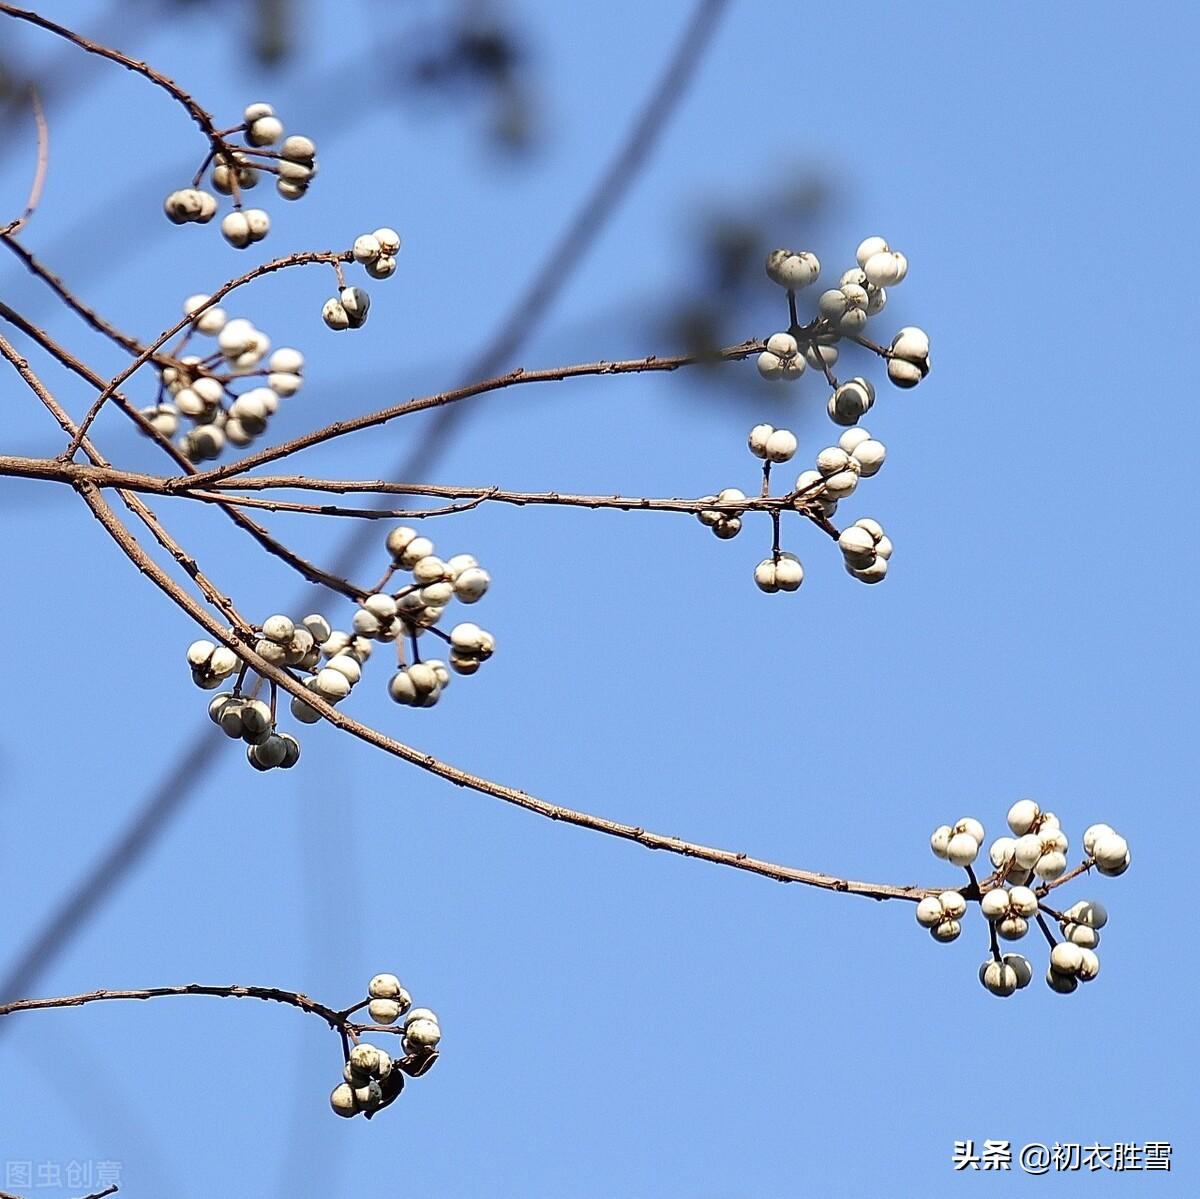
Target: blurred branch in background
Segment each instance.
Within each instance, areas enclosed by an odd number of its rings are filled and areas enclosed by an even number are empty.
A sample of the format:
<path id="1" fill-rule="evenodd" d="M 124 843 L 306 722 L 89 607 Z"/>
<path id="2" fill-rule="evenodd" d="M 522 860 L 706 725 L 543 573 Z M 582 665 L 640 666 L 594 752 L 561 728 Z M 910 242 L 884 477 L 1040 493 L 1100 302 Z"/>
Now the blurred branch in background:
<path id="1" fill-rule="evenodd" d="M 496 373 L 528 339 L 625 195 L 652 150 L 700 64 L 728 0 L 699 0 L 666 66 L 605 170 L 584 198 L 572 220 L 548 252 L 529 285 L 467 375 L 467 381 Z M 0 1002 L 23 996 L 144 858 L 148 850 L 206 779 L 212 727 L 206 722 L 114 840 L 56 906 L 12 963 L 0 983 Z M 420 447 L 397 466 L 393 478 L 406 479 L 431 465 L 448 441 L 448 432 L 459 419 L 459 409 L 445 408 L 430 423 Z M 363 533 L 352 534 L 345 542 L 334 572 L 349 573 L 374 537 L 367 523 Z"/>
<path id="2" fill-rule="evenodd" d="M 436 20 L 415 23 L 421 34 L 405 43 L 417 47 L 403 59 L 397 80 L 406 91 L 451 101 L 481 103 L 488 108 L 487 131 L 496 148 L 522 152 L 532 145 L 538 132 L 534 123 L 537 106 L 528 71 L 530 55 L 516 25 L 495 0 L 458 0 L 455 10 L 440 15 Z"/>

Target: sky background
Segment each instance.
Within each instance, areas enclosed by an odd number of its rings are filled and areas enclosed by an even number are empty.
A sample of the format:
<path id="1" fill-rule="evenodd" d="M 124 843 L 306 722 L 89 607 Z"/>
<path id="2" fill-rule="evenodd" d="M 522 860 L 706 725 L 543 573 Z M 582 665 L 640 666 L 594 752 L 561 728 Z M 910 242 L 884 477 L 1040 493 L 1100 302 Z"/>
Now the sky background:
<path id="1" fill-rule="evenodd" d="M 473 617 L 497 635 L 497 656 L 428 712 L 395 707 L 375 661 L 347 711 L 461 767 L 579 809 L 804 868 L 893 883 L 961 883 L 927 848 L 933 826 L 972 814 L 997 836 L 1011 802 L 1027 795 L 1059 814 L 1076 856 L 1084 827 L 1106 820 L 1130 838 L 1133 869 L 1056 893 L 1109 905 L 1098 981 L 1066 998 L 1044 986 L 1045 942 L 1027 937 L 1034 984 L 1001 1002 L 976 981 L 988 936 L 974 907 L 958 942 L 941 947 L 914 923 L 912 907 L 790 887 L 557 825 L 450 786 L 325 728 L 303 728 L 300 767 L 259 776 L 214 732 L 214 764 L 194 799 L 33 990 L 42 995 L 191 982 L 279 985 L 343 1006 L 389 969 L 442 1018 L 443 1058 L 373 1122 L 337 1120 L 326 1101 L 341 1072 L 338 1039 L 310 1016 L 253 1001 L 186 999 L 14 1015 L 0 1023 L 0 1163 L 121 1162 L 122 1194 L 192 1199 L 215 1194 L 611 1197 L 1196 1191 L 1196 964 L 1186 930 L 1196 815 L 1195 747 L 1194 353 L 1196 14 L 1178 4 L 801 6 L 735 0 L 661 145 L 518 359 L 527 368 L 677 351 L 677 318 L 711 288 L 702 232 L 713 211 L 761 219 L 764 242 L 814 249 L 834 284 L 864 236 L 881 233 L 910 257 L 910 276 L 870 327 L 880 341 L 910 322 L 930 331 L 934 373 L 915 392 L 892 389 L 869 357 L 843 359 L 878 380 L 879 400 L 864 424 L 889 446 L 888 463 L 838 513 L 881 519 L 897 548 L 882 587 L 850 580 L 835 547 L 799 518 L 784 527 L 808 574 L 799 594 L 763 596 L 750 576 L 771 542 L 765 517 L 721 543 L 686 516 L 491 507 L 427 523 L 440 551 L 475 553 L 495 580 Z M 319 322 L 329 271 L 288 272 L 242 291 L 228 308 L 307 354 L 306 385 L 271 425 L 276 438 L 453 384 L 493 330 L 619 141 L 688 18 L 688 2 L 507 5 L 525 45 L 537 143 L 514 157 L 494 148 L 486 102 L 441 103 L 383 86 L 441 4 L 296 2 L 295 54 L 276 70 L 257 65 L 237 6 L 53 3 L 41 10 L 154 62 L 230 125 L 259 98 L 318 142 L 321 174 L 304 203 L 267 202 L 276 224 L 261 256 L 347 245 L 361 231 L 394 224 L 406 245 L 362 332 L 333 335 Z M 205 717 L 182 656 L 196 630 L 130 566 L 69 491 L 0 479 L 0 577 L 9 664 L 0 697 L 0 965 L 15 959 L 41 920 L 136 810 Z M 2 57 L 46 76 L 52 159 L 44 200 L 23 240 L 113 321 L 148 339 L 175 321 L 183 298 L 249 269 L 213 227 L 169 227 L 160 200 L 188 179 L 205 146 L 178 106 L 137 78 L 0 17 Z M 746 363 L 708 378 L 689 372 L 522 387 L 475 403 L 430 475 L 455 484 L 672 496 L 757 485 L 745 433 L 763 419 L 798 432 L 797 472 L 834 439 L 820 379 L 771 387 Z M 344 627 L 350 607 L 304 588 L 211 510 L 154 505 L 247 614 L 321 609 Z M 951 1169 L 954 1141 L 1173 1143 L 1172 1174 L 964 1178 Z M 305 473 L 373 478 L 421 439 L 420 417 L 297 458 Z M 5 258 L 0 294 L 109 375 L 124 361 Z M 51 456 L 62 436 L 11 374 L 0 406 L 0 451 Z M 730 342 L 786 324 L 784 296 L 755 269 L 725 307 Z M 19 212 L 32 166 L 31 122 L 8 120 L 0 163 L 0 209 Z M 95 429 L 103 452 L 124 466 L 162 469 L 154 451 L 113 411 Z M 345 530 L 337 521 L 278 517 L 269 523 L 309 556 L 328 559 Z M 90 402 L 84 386 L 30 354 L 74 414 Z M 385 564 L 382 523 L 363 580 Z"/>

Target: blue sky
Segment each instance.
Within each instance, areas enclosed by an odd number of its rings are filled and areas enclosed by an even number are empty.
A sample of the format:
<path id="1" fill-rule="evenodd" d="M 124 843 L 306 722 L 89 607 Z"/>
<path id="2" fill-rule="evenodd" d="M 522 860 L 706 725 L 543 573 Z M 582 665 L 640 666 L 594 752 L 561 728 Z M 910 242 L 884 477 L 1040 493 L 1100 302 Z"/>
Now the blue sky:
<path id="1" fill-rule="evenodd" d="M 818 220 L 772 226 L 768 240 L 815 249 L 835 282 L 862 237 L 880 232 L 910 257 L 910 275 L 877 322 L 880 337 L 913 322 L 931 333 L 935 370 L 915 392 L 886 387 L 865 424 L 889 446 L 888 464 L 842 510 L 881 519 L 897 547 L 885 584 L 860 587 L 813 528 L 784 529 L 808 576 L 798 595 L 760 595 L 750 575 L 770 543 L 765 519 L 721 543 L 685 516 L 487 508 L 429 524 L 440 549 L 476 553 L 496 580 L 477 616 L 498 637 L 498 655 L 430 712 L 396 708 L 370 671 L 350 710 L 398 737 L 471 770 L 574 807 L 793 865 L 895 883 L 960 881 L 926 846 L 933 826 L 972 814 L 998 835 L 1009 804 L 1027 794 L 1058 813 L 1077 853 L 1083 828 L 1107 820 L 1130 838 L 1135 864 L 1122 879 L 1082 879 L 1067 894 L 1108 904 L 1098 981 L 1068 998 L 1041 984 L 1001 1002 L 976 982 L 987 934 L 975 909 L 957 943 L 935 946 L 907 906 L 791 888 L 568 829 L 452 788 L 323 728 L 304 731 L 300 768 L 256 776 L 226 743 L 197 797 L 35 989 L 42 994 L 199 981 L 280 985 L 348 1004 L 377 970 L 394 970 L 444 1021 L 443 1059 L 374 1122 L 336 1120 L 325 1100 L 341 1069 L 337 1040 L 313 1019 L 265 1005 L 200 999 L 17 1015 L 0 1027 L 0 1162 L 121 1161 L 125 1194 L 352 1194 L 382 1185 L 425 1196 L 957 1195 L 964 1188 L 1195 1188 L 1197 970 L 1185 934 L 1195 810 L 1194 482 L 1188 453 L 1200 431 L 1188 383 L 1193 345 L 1195 17 L 1182 5 L 862 5 L 814 10 L 736 0 L 663 143 L 520 357 L 527 367 L 673 351 L 666 327 L 701 285 L 696 227 L 713 206 L 734 212 L 813 173 L 828 187 Z M 481 115 L 373 98 L 405 17 L 384 4 L 303 5 L 297 59 L 276 75 L 249 61 L 233 10 L 150 21 L 142 4 L 104 22 L 83 2 L 45 8 L 154 62 L 232 125 L 246 102 L 266 98 L 320 145 L 321 175 L 308 199 L 277 214 L 266 254 L 339 245 L 384 222 L 406 238 L 398 273 L 375 286 L 367 328 L 337 337 L 320 326 L 326 271 L 263 280 L 230 307 L 309 356 L 306 386 L 271 426 L 280 437 L 456 382 L 614 148 L 688 16 L 688 3 L 562 7 L 530 0 L 513 8 L 529 38 L 544 142 L 538 155 L 506 163 L 480 137 Z M 8 900 L 0 957 L 8 961 L 193 735 L 207 701 L 187 680 L 188 620 L 142 581 L 69 492 L 0 482 L 0 558 L 11 684 L 0 690 L 0 845 Z M 756 483 L 745 432 L 761 419 L 796 429 L 799 468 L 834 438 L 817 380 L 771 388 L 746 364 L 710 381 L 685 372 L 520 388 L 478 403 L 435 468 L 440 482 L 688 496 Z M 45 198 L 24 239 L 114 321 L 147 338 L 174 321 L 182 300 L 247 268 L 212 228 L 167 228 L 158 207 L 204 152 L 195 129 L 169 100 L 113 66 L 76 60 L 87 102 L 47 94 L 53 153 Z M 955 1140 L 1173 1142 L 1174 1171 L 1137 1184 L 1110 1176 L 962 1180 L 949 1164 Z M 260 617 L 298 604 L 298 585 L 208 511 L 161 510 L 243 609 Z M 373 478 L 421 435 L 402 422 L 308 455 L 297 470 Z M 110 374 L 121 356 L 54 306 L 37 283 L 0 262 L 1 294 Z M 53 455 L 62 437 L 10 379 L 0 451 Z M 784 324 L 782 296 L 763 277 L 729 317 L 737 341 Z M 110 413 L 95 434 L 115 462 L 152 467 L 153 450 Z M 271 524 L 319 559 L 344 531 L 333 522 L 276 518 Z M 29 66 L 65 60 L 45 34 L 3 23 L 0 40 Z M 20 145 L 0 158 L 3 209 L 23 203 L 31 157 Z M 82 387 L 48 364 L 44 375 L 77 415 L 90 401 Z"/>

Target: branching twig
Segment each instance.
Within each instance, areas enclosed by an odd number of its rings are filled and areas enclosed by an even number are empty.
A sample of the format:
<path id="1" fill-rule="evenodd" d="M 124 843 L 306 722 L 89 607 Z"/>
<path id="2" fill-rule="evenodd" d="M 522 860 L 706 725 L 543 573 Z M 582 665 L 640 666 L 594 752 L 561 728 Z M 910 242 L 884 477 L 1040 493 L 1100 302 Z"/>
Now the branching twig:
<path id="1" fill-rule="evenodd" d="M 596 510 L 642 511 L 694 515 L 707 509 L 736 515 L 760 511 L 775 515 L 794 508 L 823 527 L 829 523 L 823 518 L 818 521 L 815 509 L 796 503 L 802 494 L 797 490 L 781 496 L 763 496 L 722 503 L 707 497 L 687 498 L 663 498 L 616 495 L 586 495 L 556 492 L 512 492 L 495 487 L 475 488 L 428 484 L 394 484 L 383 481 L 322 480 L 296 476 L 256 476 L 217 483 L 212 491 L 194 483 L 102 466 L 90 466 L 54 459 L 0 455 L 0 474 L 70 484 L 86 481 L 103 488 L 119 488 L 144 493 L 224 505 L 250 505 L 277 511 L 371 519 L 447 515 L 466 511 L 490 501 L 516 506 L 559 506 Z M 233 492 L 233 488 L 258 490 L 289 489 L 339 493 L 353 492 L 432 496 L 464 501 L 433 509 L 353 508 L 275 500 L 263 500 Z"/>
<path id="2" fill-rule="evenodd" d="M 302 450 L 360 430 L 378 426 L 403 416 L 452 404 L 464 399 L 524 384 L 560 381 L 581 376 L 610 375 L 650 372 L 667 372 L 693 365 L 709 365 L 716 361 L 738 361 L 762 351 L 765 343 L 752 338 L 734 346 L 701 355 L 655 356 L 619 361 L 602 361 L 529 371 L 519 368 L 505 374 L 333 423 L 270 448 L 196 475 L 192 481 L 197 485 L 208 485 L 219 480 L 237 476 L 252 468 L 290 456 Z"/>
<path id="3" fill-rule="evenodd" d="M 261 526 L 232 505 L 222 504 L 223 509 L 233 522 L 253 537 L 262 547 L 294 569 L 310 582 L 320 585 L 353 599 L 359 598 L 366 593 L 346 579 L 325 570 L 286 547 Z M 58 361 L 93 386 L 103 389 L 105 380 L 73 354 L 6 304 L 0 300 L 0 317 L 31 337 Z M 113 393 L 113 399 L 124 413 L 182 469 L 190 476 L 198 473 L 193 464 L 143 416 L 136 406 L 118 391 Z M 73 433 L 76 427 L 72 422 L 70 428 Z"/>
<path id="4" fill-rule="evenodd" d="M 135 494 L 126 490 L 118 490 L 121 500 L 148 528 L 159 543 L 194 580 L 209 603 L 222 613 L 240 635 L 248 637 L 252 635 L 251 627 L 233 605 L 230 599 L 219 591 L 199 568 L 194 558 L 168 534 L 155 515 Z M 0 336 L 0 355 L 10 363 L 67 434 L 74 434 L 76 427 L 69 416 L 29 366 L 4 337 Z M 97 466 L 108 467 L 108 463 L 87 438 L 83 438 L 83 449 Z"/>

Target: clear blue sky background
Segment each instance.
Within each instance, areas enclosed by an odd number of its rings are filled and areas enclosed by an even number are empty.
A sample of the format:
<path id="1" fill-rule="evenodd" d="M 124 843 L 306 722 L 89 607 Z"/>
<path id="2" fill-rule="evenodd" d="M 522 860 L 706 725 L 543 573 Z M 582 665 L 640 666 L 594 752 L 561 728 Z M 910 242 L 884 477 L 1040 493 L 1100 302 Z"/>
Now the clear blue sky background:
<path id="1" fill-rule="evenodd" d="M 698 286 L 697 219 L 713 203 L 735 210 L 812 169 L 831 189 L 819 222 L 772 227 L 770 240 L 814 248 L 835 281 L 862 236 L 881 232 L 910 256 L 911 271 L 877 328 L 920 323 L 934 339 L 934 375 L 914 393 L 885 387 L 866 425 L 889 445 L 888 465 L 843 510 L 882 519 L 898 547 L 885 585 L 866 589 L 845 575 L 835 548 L 798 520 L 785 535 L 809 571 L 799 595 L 762 596 L 750 577 L 770 538 L 765 520 L 722 544 L 684 516 L 489 509 L 433 523 L 439 548 L 477 553 L 496 579 L 477 616 L 499 639 L 496 659 L 429 712 L 395 708 L 372 670 L 352 712 L 463 767 L 588 811 L 808 868 L 897 883 L 961 881 L 926 848 L 932 826 L 970 813 L 997 835 L 1011 801 L 1028 794 L 1060 814 L 1076 855 L 1084 826 L 1104 819 L 1130 837 L 1135 865 L 1123 879 L 1083 879 L 1069 893 L 1109 904 L 1100 980 L 1070 998 L 1033 986 L 1000 1002 L 975 980 L 987 939 L 976 909 L 958 943 L 939 947 L 914 923 L 912 907 L 791 888 L 558 826 L 442 784 L 325 729 L 306 730 L 300 769 L 256 776 L 227 742 L 199 797 L 35 989 L 41 994 L 198 981 L 276 984 L 347 1004 L 377 970 L 394 970 L 444 1021 L 444 1058 L 373 1123 L 337 1121 L 326 1105 L 340 1068 L 337 1040 L 314 1019 L 268 1005 L 197 999 L 14 1016 L 0 1030 L 0 1161 L 119 1160 L 128 1196 L 368 1194 L 551 1197 L 1066 1193 L 1195 1193 L 1198 1120 L 1190 848 L 1195 844 L 1195 319 L 1195 14 L 1180 4 L 798 6 L 737 0 L 658 152 L 519 360 L 528 367 L 673 350 L 662 329 Z M 335 337 L 319 324 L 326 272 L 293 273 L 244 292 L 232 309 L 309 355 L 308 383 L 271 428 L 279 437 L 454 382 L 618 142 L 687 17 L 689 3 L 521 4 L 545 136 L 541 154 L 505 166 L 481 139 L 478 115 L 373 99 L 401 6 L 306 3 L 297 59 L 277 76 L 250 63 L 235 10 L 152 21 L 140 3 L 104 23 L 90 3 L 46 6 L 154 61 L 232 124 L 245 102 L 265 98 L 321 145 L 321 176 L 304 204 L 282 206 L 265 253 L 340 245 L 384 222 L 407 241 L 362 333 Z M 0 692 L 0 958 L 10 958 L 193 735 L 207 700 L 187 682 L 188 620 L 140 579 L 69 492 L 0 483 L 0 556 L 8 682 Z M 690 496 L 756 480 L 745 431 L 763 418 L 798 430 L 805 460 L 832 440 L 819 381 L 774 391 L 745 364 L 714 384 L 684 373 L 526 388 L 479 404 L 436 469 L 441 481 L 523 488 Z M 145 337 L 174 321 L 181 300 L 247 268 L 212 228 L 167 228 L 158 206 L 204 150 L 196 131 L 169 100 L 113 66 L 67 58 L 87 101 L 49 95 L 51 176 L 27 240 L 106 314 Z M 954 1140 L 1174 1142 L 1172 1175 L 963 1179 L 950 1169 Z M 260 618 L 294 602 L 298 585 L 209 511 L 162 510 L 242 607 Z M 121 356 L 54 307 L 37 283 L 0 261 L 2 293 L 111 374 Z M 306 472 L 372 477 L 421 436 L 403 423 L 304 459 Z M 4 380 L 0 449 L 57 453 L 59 434 L 11 375 Z M 736 340 L 782 324 L 783 298 L 764 280 L 733 320 Z M 96 429 L 105 452 L 132 467 L 158 461 L 114 413 Z M 2 23 L 0 45 L 62 70 L 62 50 L 47 35 Z M 272 522 L 317 557 L 343 533 L 331 520 Z M 31 146 L 0 159 L 3 210 L 24 201 Z M 76 414 L 88 403 L 83 387 L 49 366 L 45 375 Z M 1044 943 L 1021 946 L 1043 971 Z"/>

